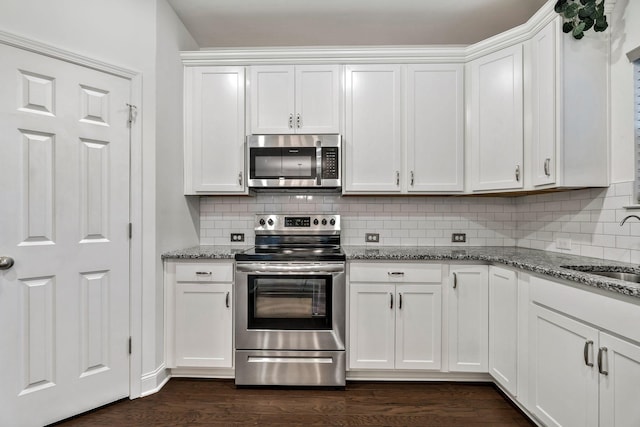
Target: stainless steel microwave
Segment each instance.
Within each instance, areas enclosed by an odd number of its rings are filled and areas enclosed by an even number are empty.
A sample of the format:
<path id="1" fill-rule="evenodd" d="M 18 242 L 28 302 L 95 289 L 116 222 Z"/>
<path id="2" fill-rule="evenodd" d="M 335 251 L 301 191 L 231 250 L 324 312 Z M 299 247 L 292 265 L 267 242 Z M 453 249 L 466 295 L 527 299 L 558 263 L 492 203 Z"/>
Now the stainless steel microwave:
<path id="1" fill-rule="evenodd" d="M 248 187 L 256 189 L 276 188 L 280 189 L 295 188 L 341 188 L 341 161 L 342 157 L 341 148 L 341 135 L 307 135 L 293 134 L 291 135 L 248 135 L 247 145 Z"/>

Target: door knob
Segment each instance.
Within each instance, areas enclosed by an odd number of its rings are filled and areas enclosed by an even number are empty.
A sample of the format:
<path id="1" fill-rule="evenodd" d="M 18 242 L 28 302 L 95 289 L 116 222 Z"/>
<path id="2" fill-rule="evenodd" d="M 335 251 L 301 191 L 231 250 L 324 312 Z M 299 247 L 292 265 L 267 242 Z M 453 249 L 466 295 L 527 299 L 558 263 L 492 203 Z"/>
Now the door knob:
<path id="1" fill-rule="evenodd" d="M 0 270 L 7 270 L 11 268 L 14 264 L 14 259 L 10 257 L 6 256 L 0 256 Z"/>

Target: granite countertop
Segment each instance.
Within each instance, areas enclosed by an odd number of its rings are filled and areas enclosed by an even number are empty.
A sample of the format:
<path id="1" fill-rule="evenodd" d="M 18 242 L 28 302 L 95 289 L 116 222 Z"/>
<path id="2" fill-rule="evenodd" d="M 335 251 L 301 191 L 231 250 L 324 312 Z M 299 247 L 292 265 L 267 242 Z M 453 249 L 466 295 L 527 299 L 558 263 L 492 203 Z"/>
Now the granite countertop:
<path id="1" fill-rule="evenodd" d="M 500 264 L 557 278 L 576 282 L 597 288 L 630 296 L 640 298 L 640 284 L 591 274 L 588 271 L 595 271 L 604 266 L 611 270 L 640 274 L 640 266 L 631 264 L 586 257 L 532 249 L 511 247 L 456 247 L 446 246 L 440 247 L 342 246 L 348 261 L 366 260 L 391 261 L 477 261 Z M 161 259 L 224 259 L 233 260 L 236 253 L 243 252 L 251 247 L 231 246 L 201 245 L 163 253 Z M 580 271 L 563 268 L 563 266 L 579 266 Z"/>
<path id="2" fill-rule="evenodd" d="M 232 246 L 210 245 L 201 245 L 162 253 L 161 257 L 163 260 L 170 259 L 228 259 L 233 260 L 236 254 L 247 250 L 251 248 L 250 246 Z"/>
<path id="3" fill-rule="evenodd" d="M 501 264 L 557 278 L 576 282 L 597 288 L 640 298 L 640 284 L 596 275 L 589 273 L 605 266 L 610 270 L 640 274 L 640 266 L 631 264 L 600 259 L 532 249 L 510 247 L 397 247 L 343 246 L 348 260 L 372 260 L 407 261 L 416 260 L 435 261 L 439 260 L 448 261 L 480 261 Z M 581 271 L 564 268 L 562 266 L 578 266 Z"/>

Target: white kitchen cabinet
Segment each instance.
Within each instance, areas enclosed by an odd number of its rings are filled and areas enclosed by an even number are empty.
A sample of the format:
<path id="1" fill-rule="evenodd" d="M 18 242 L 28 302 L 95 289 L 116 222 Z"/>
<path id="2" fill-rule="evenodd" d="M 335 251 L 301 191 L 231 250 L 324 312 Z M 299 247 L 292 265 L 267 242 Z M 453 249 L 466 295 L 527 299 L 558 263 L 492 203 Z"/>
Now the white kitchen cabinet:
<path id="1" fill-rule="evenodd" d="M 523 44 L 516 44 L 471 61 L 467 66 L 470 74 L 470 103 L 469 108 L 471 168 L 471 191 L 487 191 L 517 189 L 523 188 L 523 151 L 524 147 L 523 114 Z"/>
<path id="2" fill-rule="evenodd" d="M 184 192 L 188 195 L 229 194 L 246 194 L 244 167 L 245 109 L 245 72 L 243 67 L 229 67 L 200 66 L 196 67 L 185 67 L 185 129 Z"/>
<path id="3" fill-rule="evenodd" d="M 441 365 L 441 265 L 380 264 L 354 263 L 350 268 L 350 287 L 349 344 L 348 348 L 350 369 L 388 369 L 439 370 Z"/>
<path id="4" fill-rule="evenodd" d="M 348 65 L 346 69 L 346 127 L 344 167 L 345 182 L 343 187 L 345 193 L 397 193 L 401 191 L 400 178 L 402 163 L 402 154 L 401 77 L 402 69 L 401 65 Z"/>
<path id="5" fill-rule="evenodd" d="M 525 99 L 525 112 L 531 111 L 531 143 L 527 153 L 531 184 L 528 188 L 608 186 L 607 119 L 607 79 L 608 49 L 605 37 L 586 37 L 579 41 L 561 34 L 562 18 L 556 17 L 533 36 L 529 42 L 525 57 L 525 70 L 527 89 L 525 93 L 530 93 L 529 99 Z"/>
<path id="6" fill-rule="evenodd" d="M 610 298 L 601 294 L 541 278 L 532 278 L 529 329 L 529 400 L 526 408 L 546 426 L 640 426 L 640 409 L 637 404 L 640 394 L 640 333 L 636 325 L 640 318 L 640 308 L 636 302 L 614 297 Z"/>
<path id="7" fill-rule="evenodd" d="M 403 177 L 408 193 L 449 192 L 464 191 L 464 93 L 463 64 L 424 64 L 407 66 L 407 89 L 406 93 L 407 137 L 406 162 Z"/>
<path id="8" fill-rule="evenodd" d="M 172 368 L 196 367 L 201 368 L 233 368 L 233 262 L 212 262 L 165 262 L 165 279 L 167 322 L 167 335 L 166 339 L 167 351 L 167 367 Z"/>
<path id="9" fill-rule="evenodd" d="M 489 373 L 501 386 L 515 397 L 517 394 L 518 352 L 518 279 L 515 271 L 495 266 L 489 266 Z"/>
<path id="10" fill-rule="evenodd" d="M 251 66 L 250 73 L 251 134 L 288 134 L 292 133 L 317 134 L 339 133 L 340 101 L 340 69 L 338 65 L 280 66 L 264 65 L 266 66 Z"/>
<path id="11" fill-rule="evenodd" d="M 449 277 L 449 313 L 448 318 L 449 322 L 449 371 L 472 372 L 488 372 L 488 265 L 451 265 Z"/>

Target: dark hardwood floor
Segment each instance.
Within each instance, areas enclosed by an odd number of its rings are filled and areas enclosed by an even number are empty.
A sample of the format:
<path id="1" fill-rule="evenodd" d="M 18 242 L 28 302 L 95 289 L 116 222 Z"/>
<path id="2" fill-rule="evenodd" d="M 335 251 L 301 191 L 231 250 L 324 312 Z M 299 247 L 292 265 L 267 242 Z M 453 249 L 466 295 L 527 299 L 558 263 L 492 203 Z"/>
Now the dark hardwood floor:
<path id="1" fill-rule="evenodd" d="M 445 383 L 353 382 L 348 383 L 346 390 L 302 389 L 236 389 L 232 380 L 198 380 L 173 378 L 159 393 L 135 400 L 124 400 L 56 424 L 63 427 L 82 426 L 246 426 L 250 425 L 269 426 L 458 426 L 470 427 L 491 426 L 530 426 L 534 425 L 491 384 Z"/>

